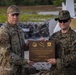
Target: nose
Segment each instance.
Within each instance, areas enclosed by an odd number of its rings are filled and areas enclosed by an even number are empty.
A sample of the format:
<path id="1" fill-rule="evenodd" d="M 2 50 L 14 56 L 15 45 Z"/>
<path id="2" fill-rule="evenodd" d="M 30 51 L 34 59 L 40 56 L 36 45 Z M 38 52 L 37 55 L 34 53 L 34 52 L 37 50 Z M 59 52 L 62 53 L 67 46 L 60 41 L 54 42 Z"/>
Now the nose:
<path id="1" fill-rule="evenodd" d="M 62 21 L 61 23 L 63 24 L 65 22 Z"/>

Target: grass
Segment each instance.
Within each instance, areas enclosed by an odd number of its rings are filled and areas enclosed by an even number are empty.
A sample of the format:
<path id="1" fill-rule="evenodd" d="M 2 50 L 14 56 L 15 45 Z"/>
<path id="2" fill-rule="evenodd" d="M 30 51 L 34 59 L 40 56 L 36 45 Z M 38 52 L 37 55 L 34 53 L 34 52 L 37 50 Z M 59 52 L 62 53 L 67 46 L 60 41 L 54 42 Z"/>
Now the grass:
<path id="1" fill-rule="evenodd" d="M 44 15 L 32 14 L 21 14 L 20 17 L 20 21 L 23 22 L 31 21 L 34 22 L 41 22 L 52 18 L 54 16 L 52 15 Z M 5 14 L 0 14 L 0 23 L 2 23 L 8 20 L 7 19 L 7 18 Z M 44 19 L 44 20 L 43 21 L 43 19 Z"/>
<path id="2" fill-rule="evenodd" d="M 44 20 L 42 19 L 47 20 L 53 17 L 53 15 L 44 15 L 32 14 L 23 14 L 19 16 L 21 17 L 20 18 L 22 22 L 28 21 L 32 21 L 37 22 L 42 21 Z"/>
<path id="3" fill-rule="evenodd" d="M 5 14 L 0 14 L 0 23 L 2 23 L 6 21 L 6 19 L 7 19 Z"/>
<path id="4" fill-rule="evenodd" d="M 53 17 L 55 16 L 51 15 L 38 15 L 37 12 L 42 11 L 49 11 L 60 10 L 56 8 L 57 7 L 47 5 L 45 6 L 19 6 L 19 8 L 20 8 L 22 13 L 25 13 L 30 12 L 34 14 L 21 14 L 20 17 L 20 21 L 23 22 L 31 21 L 36 22 L 41 22 L 52 18 Z M 5 6 L 1 6 L 0 9 L 0 23 L 2 23 L 6 21 L 7 20 L 6 13 L 7 7 Z M 44 20 L 43 21 L 43 19 L 44 19 Z"/>

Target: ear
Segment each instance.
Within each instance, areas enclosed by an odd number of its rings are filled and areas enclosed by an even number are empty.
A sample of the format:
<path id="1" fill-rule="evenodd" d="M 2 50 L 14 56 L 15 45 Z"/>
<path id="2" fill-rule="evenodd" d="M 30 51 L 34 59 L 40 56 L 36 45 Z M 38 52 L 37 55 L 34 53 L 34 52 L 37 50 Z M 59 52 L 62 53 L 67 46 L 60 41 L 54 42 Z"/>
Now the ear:
<path id="1" fill-rule="evenodd" d="M 8 16 L 8 13 L 5 15 Z"/>

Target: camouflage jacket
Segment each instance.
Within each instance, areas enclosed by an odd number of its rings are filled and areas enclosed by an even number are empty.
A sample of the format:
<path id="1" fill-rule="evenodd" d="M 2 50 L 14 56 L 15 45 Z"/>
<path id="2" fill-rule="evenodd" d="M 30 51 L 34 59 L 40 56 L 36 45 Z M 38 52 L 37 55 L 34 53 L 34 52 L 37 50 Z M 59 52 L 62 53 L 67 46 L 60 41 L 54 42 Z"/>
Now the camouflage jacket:
<path id="1" fill-rule="evenodd" d="M 10 65 L 12 59 L 10 55 L 9 49 L 10 45 L 6 43 L 8 42 L 6 40 L 8 35 L 5 33 L 7 31 L 0 28 L 0 75 L 10 75 L 12 70 L 12 65 Z"/>
<path id="2" fill-rule="evenodd" d="M 7 34 L 7 36 L 5 40 L 6 42 L 7 40 L 7 44 L 11 46 L 9 48 L 10 54 L 13 60 L 11 62 L 18 65 L 19 64 L 23 64 L 24 54 L 24 49 L 23 51 L 24 47 L 24 43 L 25 44 L 24 40 L 24 36 L 22 31 L 20 27 L 18 25 L 14 26 L 14 27 L 8 24 L 9 23 L 4 23 L 1 28 L 1 29 L 6 30 L 5 32 L 1 32 L 1 34 L 5 34 L 3 33 Z"/>
<path id="3" fill-rule="evenodd" d="M 56 64 L 58 68 L 64 70 L 62 69 L 67 68 L 71 69 L 72 67 L 73 71 L 75 69 L 76 71 L 76 66 L 75 68 L 76 64 L 76 32 L 75 32 L 70 28 L 69 32 L 65 33 L 61 33 L 61 31 L 59 31 L 55 33 L 51 36 L 49 40 L 51 40 L 51 39 L 55 41 L 56 46 L 55 51 L 56 57 L 55 55 L 56 59 L 57 64 Z"/>

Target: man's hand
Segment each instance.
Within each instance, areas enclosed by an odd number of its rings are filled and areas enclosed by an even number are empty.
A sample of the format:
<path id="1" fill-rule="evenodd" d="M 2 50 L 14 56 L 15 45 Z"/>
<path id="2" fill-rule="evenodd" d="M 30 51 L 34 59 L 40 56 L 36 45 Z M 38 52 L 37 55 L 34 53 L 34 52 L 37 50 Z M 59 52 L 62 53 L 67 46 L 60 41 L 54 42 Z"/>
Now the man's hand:
<path id="1" fill-rule="evenodd" d="M 47 41 L 42 37 L 38 40 L 43 41 Z"/>
<path id="2" fill-rule="evenodd" d="M 25 61 L 28 63 L 26 64 L 33 65 L 34 63 L 34 62 L 29 60 Z"/>
<path id="3" fill-rule="evenodd" d="M 56 64 L 56 59 L 54 58 L 46 60 L 48 61 L 48 63 L 52 64 Z"/>

